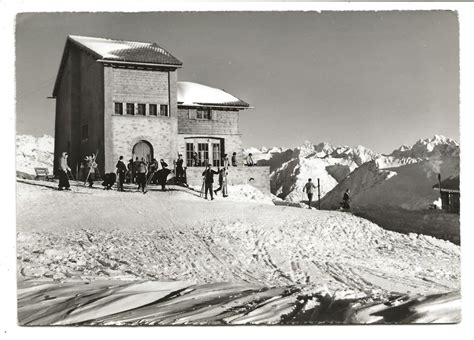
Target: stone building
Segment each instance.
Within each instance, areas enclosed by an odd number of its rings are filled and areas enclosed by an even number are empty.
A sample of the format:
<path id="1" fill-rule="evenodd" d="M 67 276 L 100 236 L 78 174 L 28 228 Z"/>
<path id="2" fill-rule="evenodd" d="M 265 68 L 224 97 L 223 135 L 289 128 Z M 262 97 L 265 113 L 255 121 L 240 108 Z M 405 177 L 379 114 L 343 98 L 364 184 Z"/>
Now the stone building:
<path id="1" fill-rule="evenodd" d="M 126 160 L 144 157 L 148 161 L 153 158 L 162 159 L 171 165 L 181 153 L 188 167 L 196 165 L 191 160 L 191 156 L 196 153 L 199 166 L 209 163 L 215 166 L 221 165 L 222 157 L 226 152 L 229 156 L 234 152 L 238 153 L 239 164 L 243 163 L 242 140 L 239 127 L 239 115 L 242 110 L 249 108 L 249 104 L 222 90 L 191 82 L 178 82 L 177 70 L 182 67 L 182 63 L 167 51 L 154 43 L 115 40 L 91 37 L 69 36 L 66 42 L 52 96 L 56 99 L 55 142 L 55 172 L 58 165 L 58 159 L 63 151 L 69 152 L 69 164 L 77 179 L 81 177 L 80 166 L 85 156 L 98 152 L 97 161 L 100 173 L 114 172 L 117 159 L 122 154 Z M 267 178 L 268 169 L 253 170 L 249 168 L 242 173 L 242 181 L 248 176 Z"/>

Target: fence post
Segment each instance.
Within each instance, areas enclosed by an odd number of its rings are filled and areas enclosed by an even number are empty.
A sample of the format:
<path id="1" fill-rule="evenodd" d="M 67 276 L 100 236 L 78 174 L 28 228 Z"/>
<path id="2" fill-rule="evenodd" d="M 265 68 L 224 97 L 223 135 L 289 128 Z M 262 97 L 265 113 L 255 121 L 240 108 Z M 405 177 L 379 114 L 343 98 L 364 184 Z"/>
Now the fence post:
<path id="1" fill-rule="evenodd" d="M 320 210 L 320 180 L 318 177 L 317 182 L 318 180 L 318 210 Z"/>

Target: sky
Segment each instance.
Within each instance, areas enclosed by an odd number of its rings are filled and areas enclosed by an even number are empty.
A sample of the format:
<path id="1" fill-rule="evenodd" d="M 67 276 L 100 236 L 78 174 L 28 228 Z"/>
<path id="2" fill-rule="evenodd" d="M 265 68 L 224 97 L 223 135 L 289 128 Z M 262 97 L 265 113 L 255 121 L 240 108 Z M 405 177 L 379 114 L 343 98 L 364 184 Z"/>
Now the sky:
<path id="1" fill-rule="evenodd" d="M 178 80 L 196 82 L 222 89 L 246 101 L 255 108 L 241 112 L 241 130 L 244 146 L 295 147 L 309 141 L 314 143 L 327 142 L 336 145 L 362 145 L 377 152 L 388 153 L 402 144 L 412 144 L 417 140 L 439 134 L 459 140 L 459 40 L 457 15 L 452 11 L 344 12 L 180 12 L 126 13 L 26 13 L 17 15 L 16 39 L 17 134 L 54 135 L 55 100 L 50 98 L 67 35 L 80 35 L 119 39 L 156 42 L 184 63 L 178 73 Z"/>

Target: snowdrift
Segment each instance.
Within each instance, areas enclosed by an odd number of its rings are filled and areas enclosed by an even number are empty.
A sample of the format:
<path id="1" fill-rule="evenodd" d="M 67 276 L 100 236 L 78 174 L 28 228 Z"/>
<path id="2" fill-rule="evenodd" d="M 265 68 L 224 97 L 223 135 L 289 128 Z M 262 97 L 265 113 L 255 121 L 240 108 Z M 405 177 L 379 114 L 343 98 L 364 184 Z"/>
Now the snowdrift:
<path id="1" fill-rule="evenodd" d="M 28 135 L 18 135 L 16 138 L 16 170 L 31 175 L 35 175 L 34 167 L 41 167 L 48 168 L 50 174 L 52 174 L 54 157 L 54 138 L 47 135 L 40 137 L 35 137 Z"/>

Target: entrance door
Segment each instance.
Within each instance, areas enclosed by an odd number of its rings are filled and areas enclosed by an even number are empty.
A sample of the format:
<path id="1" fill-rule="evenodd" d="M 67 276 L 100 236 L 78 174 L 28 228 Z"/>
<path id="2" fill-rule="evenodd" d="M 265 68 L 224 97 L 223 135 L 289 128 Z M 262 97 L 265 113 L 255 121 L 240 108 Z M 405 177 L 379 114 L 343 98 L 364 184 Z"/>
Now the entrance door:
<path id="1" fill-rule="evenodd" d="M 133 148 L 133 160 L 135 160 L 137 156 L 140 161 L 143 157 L 146 162 L 150 163 L 153 157 L 153 150 L 151 144 L 145 141 L 139 141 Z"/>

